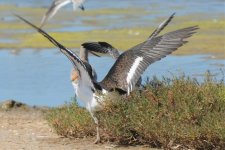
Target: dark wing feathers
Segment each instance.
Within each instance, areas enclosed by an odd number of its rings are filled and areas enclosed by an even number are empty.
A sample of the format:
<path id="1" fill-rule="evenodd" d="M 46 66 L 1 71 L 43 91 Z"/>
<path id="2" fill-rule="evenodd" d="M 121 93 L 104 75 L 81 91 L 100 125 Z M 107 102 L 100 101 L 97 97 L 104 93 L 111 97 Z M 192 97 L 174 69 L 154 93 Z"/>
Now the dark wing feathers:
<path id="1" fill-rule="evenodd" d="M 70 50 L 65 47 L 58 42 L 43 30 L 34 25 L 20 16 L 15 14 L 13 14 L 17 17 L 22 20 L 26 23 L 28 24 L 35 29 L 57 47 L 59 48 L 61 52 L 67 56 L 67 57 L 72 63 L 76 70 L 80 71 L 79 72 L 80 77 L 82 82 L 86 82 L 84 84 L 88 85 L 94 89 L 94 84 L 91 78 L 90 74 L 89 74 L 85 64 L 83 62 L 77 55 Z"/>
<path id="2" fill-rule="evenodd" d="M 148 39 L 150 39 L 156 36 L 170 23 L 173 18 L 175 14 L 174 12 L 170 17 L 160 24 L 157 29 L 155 29 L 151 35 L 150 35 Z M 129 49 L 129 50 L 133 49 L 134 50 L 140 49 L 146 41 L 145 41 L 141 43 Z"/>
<path id="3" fill-rule="evenodd" d="M 117 89 L 122 89 L 123 91 L 127 91 L 128 93 L 133 90 L 134 86 L 140 77 L 149 65 L 162 58 L 165 57 L 187 42 L 187 41 L 183 40 L 194 34 L 198 28 L 199 27 L 195 26 L 194 27 L 190 27 L 182 29 L 167 33 L 161 36 L 151 38 L 140 45 L 140 44 L 132 48 L 120 55 L 120 56 L 112 67 L 109 72 L 106 76 L 101 82 L 101 84 L 104 88 L 108 90 Z M 131 68 L 135 66 L 133 63 L 139 59 L 140 60 L 137 67 L 136 67 L 132 77 L 128 78 L 129 71 L 133 70 Z"/>
<path id="4" fill-rule="evenodd" d="M 148 37 L 151 38 L 157 36 L 171 21 L 173 18 L 175 14 L 174 12 L 170 17 L 160 24 L 157 29 L 155 29 L 151 35 Z"/>
<path id="5" fill-rule="evenodd" d="M 86 49 L 90 51 L 95 52 L 101 53 L 108 54 L 114 58 L 115 59 L 117 59 L 119 56 L 120 55 L 118 50 L 108 43 L 106 42 L 85 42 L 87 43 L 83 43 L 82 46 Z"/>
<path id="6" fill-rule="evenodd" d="M 115 59 L 117 59 L 119 56 L 120 55 L 118 49 L 114 48 L 113 46 L 106 42 L 85 42 L 87 43 L 83 43 L 82 46 L 86 49 L 90 51 L 101 53 L 109 54 L 111 56 Z M 160 24 L 157 29 L 155 29 L 151 35 L 150 34 L 149 38 L 152 38 L 156 36 L 170 23 L 173 18 L 175 14 L 174 12 L 170 17 Z M 141 45 L 142 47 L 144 43 L 145 42 L 141 43 L 132 48 L 133 49 L 140 49 Z"/>
<path id="7" fill-rule="evenodd" d="M 45 37 L 53 44 L 57 47 L 59 47 L 61 51 L 61 49 L 68 49 L 66 48 L 62 45 L 59 43 L 53 38 L 49 35 L 43 30 L 34 25 L 22 17 L 16 14 L 14 14 L 14 15 L 23 21 L 28 24 L 35 29 Z M 80 58 L 78 57 L 77 57 L 78 59 Z"/>

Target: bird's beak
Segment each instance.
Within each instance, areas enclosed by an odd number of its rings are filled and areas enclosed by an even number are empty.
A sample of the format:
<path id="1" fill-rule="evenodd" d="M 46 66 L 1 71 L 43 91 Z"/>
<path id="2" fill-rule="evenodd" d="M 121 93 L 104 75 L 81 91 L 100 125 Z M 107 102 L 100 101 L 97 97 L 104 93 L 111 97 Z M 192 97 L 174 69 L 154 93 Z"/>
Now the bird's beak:
<path id="1" fill-rule="evenodd" d="M 80 5 L 79 7 L 83 12 L 85 9 L 86 8 L 82 5 Z"/>
<path id="2" fill-rule="evenodd" d="M 95 56 L 100 57 L 101 57 L 101 56 L 91 51 L 88 51 Z"/>

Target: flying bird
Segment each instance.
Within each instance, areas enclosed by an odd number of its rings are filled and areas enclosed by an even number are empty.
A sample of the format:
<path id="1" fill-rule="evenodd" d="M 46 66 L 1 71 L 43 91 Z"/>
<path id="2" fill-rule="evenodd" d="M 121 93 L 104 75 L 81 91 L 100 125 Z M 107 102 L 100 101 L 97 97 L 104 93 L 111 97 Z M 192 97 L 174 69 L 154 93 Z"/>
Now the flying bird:
<path id="1" fill-rule="evenodd" d="M 43 17 L 41 23 L 40 28 L 42 28 L 46 23 L 46 22 L 54 16 L 60 8 L 70 3 L 73 3 L 73 7 L 74 11 L 78 8 L 82 9 L 80 10 L 85 10 L 84 6 L 83 5 L 83 4 L 85 0 L 54 0 L 52 4 L 48 10 Z"/>
<path id="2" fill-rule="evenodd" d="M 96 131 L 97 131 L 95 144 L 96 143 L 100 142 L 99 124 L 98 119 L 94 113 L 102 109 L 104 101 L 104 96 L 110 94 L 110 92 L 115 91 L 128 95 L 133 91 L 138 80 L 143 73 L 149 65 L 167 56 L 187 42 L 185 39 L 189 38 L 195 33 L 198 28 L 197 26 L 193 26 L 189 27 L 166 33 L 166 34 L 158 36 L 151 36 L 145 41 L 131 48 L 119 55 L 116 61 L 107 74 L 104 79 L 100 82 L 94 81 L 88 72 L 87 68 L 84 63 L 77 55 L 67 48 L 58 42 L 52 37 L 43 30 L 37 27 L 20 16 L 16 15 L 19 18 L 37 30 L 41 34 L 57 47 L 59 48 L 62 53 L 66 55 L 73 65 L 75 70 L 76 70 L 72 80 L 75 90 L 76 95 L 80 99 L 84 101 L 86 108 L 90 113 L 96 124 Z"/>

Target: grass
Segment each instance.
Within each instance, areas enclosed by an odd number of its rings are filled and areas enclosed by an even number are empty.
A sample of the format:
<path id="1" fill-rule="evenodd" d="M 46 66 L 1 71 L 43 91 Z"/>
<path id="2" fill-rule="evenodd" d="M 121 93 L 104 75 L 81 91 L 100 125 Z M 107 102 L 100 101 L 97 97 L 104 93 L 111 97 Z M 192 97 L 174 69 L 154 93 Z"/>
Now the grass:
<path id="1" fill-rule="evenodd" d="M 59 135 L 62 135 L 66 137 L 78 137 L 93 136 L 95 133 L 95 127 L 94 123 L 93 123 L 90 115 L 84 108 L 80 108 L 77 103 L 71 103 L 71 104 L 63 106 L 64 107 L 56 108 L 52 109 L 48 114 L 47 112 L 47 119 L 52 126 Z"/>
<path id="2" fill-rule="evenodd" d="M 132 92 L 132 94 L 127 98 L 119 96 L 115 93 L 113 93 L 107 99 L 105 109 L 97 114 L 100 119 L 101 133 L 103 141 L 111 141 L 118 144 L 128 145 L 145 144 L 154 147 L 169 149 L 177 146 L 180 149 L 190 148 L 201 149 L 222 149 L 225 145 L 225 89 L 224 80 L 216 81 L 208 72 L 203 83 L 200 83 L 194 79 L 184 76 L 169 78 L 164 78 L 159 81 L 156 77 L 146 83 L 142 90 Z M 95 135 L 95 126 L 88 112 L 84 109 L 79 107 L 75 101 L 62 107 L 51 109 L 46 115 L 47 120 L 57 133 L 66 137 L 73 137 L 78 138 Z"/>

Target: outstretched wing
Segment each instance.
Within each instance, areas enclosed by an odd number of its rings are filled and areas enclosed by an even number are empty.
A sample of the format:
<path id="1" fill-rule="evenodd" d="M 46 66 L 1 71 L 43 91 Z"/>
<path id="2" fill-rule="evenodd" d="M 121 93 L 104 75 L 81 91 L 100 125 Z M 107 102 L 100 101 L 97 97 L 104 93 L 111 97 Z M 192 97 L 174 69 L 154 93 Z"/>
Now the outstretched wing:
<path id="1" fill-rule="evenodd" d="M 157 29 L 155 29 L 151 35 L 150 34 L 149 38 L 152 38 L 156 36 L 170 23 L 173 18 L 175 14 L 174 12 L 170 17 L 160 24 Z"/>
<path id="2" fill-rule="evenodd" d="M 80 79 L 81 79 L 80 82 L 85 85 L 88 86 L 89 86 L 93 89 L 95 89 L 94 84 L 89 74 L 85 65 L 81 59 L 74 53 L 70 50 L 65 47 L 58 42 L 43 30 L 34 25 L 20 16 L 19 16 L 15 14 L 18 18 L 22 20 L 26 23 L 28 24 L 35 29 L 41 34 L 45 37 L 53 44 L 60 49 L 61 52 L 67 56 L 67 57 L 72 63 L 76 70 L 78 70 Z"/>
<path id="3" fill-rule="evenodd" d="M 101 53 L 108 54 L 114 58 L 115 59 L 117 59 L 118 58 L 120 54 L 118 50 L 108 43 L 106 42 L 86 42 L 81 45 L 85 48 L 85 49 L 89 51 Z"/>
<path id="4" fill-rule="evenodd" d="M 170 17 L 161 23 L 153 32 L 149 37 L 148 40 L 157 36 L 158 36 L 159 33 L 170 23 L 173 18 L 175 14 L 174 12 Z M 129 49 L 137 50 L 135 49 L 140 49 L 146 42 L 146 41 L 143 42 Z"/>
<path id="5" fill-rule="evenodd" d="M 121 54 L 108 73 L 104 79 L 100 83 L 102 87 L 108 90 L 117 89 L 123 90 L 129 94 L 134 88 L 136 83 L 140 77 L 147 68 L 149 65 L 162 58 L 168 55 L 187 42 L 185 39 L 193 35 L 198 28 L 197 26 L 192 26 L 194 27 L 190 27 L 170 32 L 161 36 L 150 38 L 144 44 L 139 47 L 141 48 L 135 49 L 131 48 L 131 49 Z"/>
<path id="6" fill-rule="evenodd" d="M 81 45 L 86 49 L 90 51 L 95 52 L 101 53 L 108 54 L 114 58 L 115 59 L 117 59 L 118 58 L 120 54 L 118 50 L 119 49 L 114 48 L 113 46 L 106 42 L 86 42 Z M 174 12 L 172 15 L 158 26 L 149 37 L 150 38 L 152 38 L 158 35 L 169 23 L 173 18 L 175 14 Z M 132 48 L 133 49 L 140 49 L 140 47 L 144 45 L 145 42 L 141 43 Z"/>
<path id="7" fill-rule="evenodd" d="M 42 19 L 41 23 L 40 28 L 44 26 L 48 20 L 54 16 L 60 8 L 70 3 L 72 1 L 70 0 L 55 0 L 52 4 L 51 6 L 45 14 Z"/>

